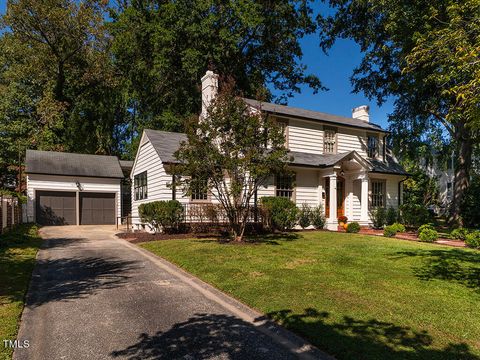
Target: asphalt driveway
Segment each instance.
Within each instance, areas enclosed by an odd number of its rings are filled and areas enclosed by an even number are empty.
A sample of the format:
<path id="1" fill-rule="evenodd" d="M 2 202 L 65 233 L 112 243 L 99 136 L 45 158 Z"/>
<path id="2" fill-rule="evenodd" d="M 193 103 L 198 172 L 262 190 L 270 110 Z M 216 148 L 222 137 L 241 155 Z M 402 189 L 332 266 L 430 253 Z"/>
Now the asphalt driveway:
<path id="1" fill-rule="evenodd" d="M 21 323 L 18 341 L 29 340 L 30 347 L 15 350 L 14 359 L 95 359 L 118 358 L 143 359 L 264 359 L 320 358 L 321 354 L 300 339 L 266 321 L 257 313 L 146 251 L 113 236 L 116 230 L 111 227 L 81 226 L 47 227 L 40 229 L 46 244 L 39 254 Z"/>

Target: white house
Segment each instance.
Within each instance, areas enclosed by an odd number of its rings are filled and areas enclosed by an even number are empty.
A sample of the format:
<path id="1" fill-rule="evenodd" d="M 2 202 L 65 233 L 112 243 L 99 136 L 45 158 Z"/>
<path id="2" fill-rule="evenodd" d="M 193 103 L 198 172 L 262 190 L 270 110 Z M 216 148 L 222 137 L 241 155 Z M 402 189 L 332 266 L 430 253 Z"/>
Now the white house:
<path id="1" fill-rule="evenodd" d="M 369 106 L 361 106 L 354 109 L 351 118 L 248 99 L 243 100 L 254 110 L 263 111 L 285 127 L 286 143 L 293 160 L 288 166 L 295 172 L 295 178 L 278 176 L 272 176 L 271 180 L 260 189 L 257 196 L 281 196 L 290 198 L 299 206 L 305 203 L 312 206 L 322 205 L 327 219 L 327 228 L 333 230 L 337 229 L 338 217 L 344 214 L 351 221 L 357 221 L 362 225 L 371 225 L 370 210 L 377 207 L 389 207 L 398 208 L 402 197 L 402 183 L 407 174 L 386 147 L 386 138 L 389 133 L 369 120 Z M 151 130 L 144 130 L 131 173 L 132 189 L 132 208 L 133 224 L 138 227 L 141 222 L 138 216 L 138 208 L 140 204 L 151 201 L 176 199 L 182 203 L 215 202 L 214 198 L 205 193 L 196 193 L 189 197 L 184 196 L 180 190 L 171 186 L 175 179 L 170 169 L 172 164 L 178 163 L 174 156 L 181 142 L 187 139 L 186 134 Z M 202 118 L 218 89 L 217 75 L 209 70 L 202 79 Z"/>
<path id="2" fill-rule="evenodd" d="M 131 168 L 130 162 L 122 162 L 115 156 L 92 155 L 45 151 L 27 150 L 26 155 L 27 190 L 27 207 L 24 221 L 36 222 L 42 225 L 84 225 L 115 224 L 117 220 L 122 214 L 123 199 L 122 184 L 124 177 L 124 172 L 129 172 Z"/>

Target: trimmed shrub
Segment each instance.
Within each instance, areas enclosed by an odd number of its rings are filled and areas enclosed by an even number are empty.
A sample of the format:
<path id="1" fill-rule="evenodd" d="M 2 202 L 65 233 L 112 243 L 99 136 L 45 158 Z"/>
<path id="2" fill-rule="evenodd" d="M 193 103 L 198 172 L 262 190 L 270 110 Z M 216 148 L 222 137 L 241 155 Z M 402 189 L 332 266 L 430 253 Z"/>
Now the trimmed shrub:
<path id="1" fill-rule="evenodd" d="M 384 228 L 384 236 L 387 237 L 394 237 L 397 233 L 396 229 L 393 225 L 389 225 Z"/>
<path id="2" fill-rule="evenodd" d="M 432 224 L 428 223 L 426 224 L 424 224 L 420 226 L 417 230 L 418 234 L 424 230 L 426 229 L 435 230 L 434 226 Z"/>
<path id="3" fill-rule="evenodd" d="M 385 221 L 386 225 L 391 225 L 397 222 L 398 215 L 396 210 L 392 207 L 389 207 L 387 211 L 386 210 Z"/>
<path id="4" fill-rule="evenodd" d="M 262 197 L 261 200 L 261 206 L 263 207 L 266 224 L 270 229 L 275 230 L 279 230 L 283 231 L 285 230 L 292 229 L 295 225 L 297 218 L 298 209 L 294 203 L 290 199 L 281 197 Z"/>
<path id="5" fill-rule="evenodd" d="M 473 248 L 480 249 L 480 231 L 478 230 L 471 232 L 470 233 L 466 235 L 465 241 L 466 245 Z"/>
<path id="6" fill-rule="evenodd" d="M 392 228 L 393 230 L 394 228 L 397 233 L 399 232 L 402 233 L 402 232 L 406 232 L 406 229 L 404 225 L 400 223 L 396 222 L 389 226 L 393 227 Z"/>
<path id="7" fill-rule="evenodd" d="M 304 203 L 298 212 L 298 223 L 302 229 L 304 229 L 308 227 L 311 223 L 311 209 L 309 205 L 305 203 Z"/>
<path id="8" fill-rule="evenodd" d="M 421 231 L 420 231 L 418 236 L 420 241 L 427 242 L 434 242 L 437 238 L 438 240 L 438 233 L 435 229 L 426 227 Z"/>
<path id="9" fill-rule="evenodd" d="M 394 223 L 390 225 L 389 225 L 384 228 L 384 236 L 388 237 L 392 237 L 396 235 L 399 232 L 405 232 L 406 230 L 404 225 L 399 223 Z"/>
<path id="10" fill-rule="evenodd" d="M 317 229 L 323 229 L 325 225 L 326 221 L 322 205 L 315 207 L 311 210 L 310 216 L 311 216 L 310 220 L 311 224 L 312 225 Z"/>
<path id="11" fill-rule="evenodd" d="M 455 229 L 450 233 L 450 238 L 456 240 L 466 240 L 466 236 L 471 232 L 467 229 L 462 227 Z"/>
<path id="12" fill-rule="evenodd" d="M 373 227 L 377 229 L 378 229 L 382 228 L 385 224 L 386 220 L 386 213 L 385 208 L 381 207 L 378 207 L 372 211 L 371 218 L 372 216 Z"/>
<path id="13" fill-rule="evenodd" d="M 184 218 L 184 210 L 181 204 L 176 200 L 172 200 L 168 201 L 157 201 L 141 204 L 139 207 L 139 214 L 142 222 L 150 224 L 154 228 L 155 232 L 164 231 L 166 232 L 177 231 Z"/>
<path id="14" fill-rule="evenodd" d="M 358 222 L 352 222 L 347 225 L 346 233 L 358 233 L 360 230 L 360 226 Z"/>

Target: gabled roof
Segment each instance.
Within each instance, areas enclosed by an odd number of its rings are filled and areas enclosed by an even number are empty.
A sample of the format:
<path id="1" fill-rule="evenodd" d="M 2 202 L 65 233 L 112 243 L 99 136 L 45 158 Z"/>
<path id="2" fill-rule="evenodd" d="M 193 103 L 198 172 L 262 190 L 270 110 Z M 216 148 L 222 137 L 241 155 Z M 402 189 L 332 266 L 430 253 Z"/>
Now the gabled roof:
<path id="1" fill-rule="evenodd" d="M 253 107 L 269 113 L 300 118 L 315 121 L 319 121 L 332 124 L 333 125 L 358 128 L 387 133 L 387 131 L 383 129 L 379 125 L 361 120 L 352 118 L 335 115 L 309 110 L 288 106 L 271 103 L 263 102 L 256 100 L 244 98 L 244 101 L 249 105 Z"/>
<path id="2" fill-rule="evenodd" d="M 369 161 L 372 165 L 372 172 L 389 174 L 406 175 L 404 176 L 410 175 L 403 168 L 391 155 L 387 154 L 385 162 L 379 160 L 373 159 L 369 159 Z"/>
<path id="3" fill-rule="evenodd" d="M 124 176 L 117 157 L 115 156 L 95 155 L 71 153 L 47 151 L 26 150 L 26 173 L 35 174 L 58 175 L 113 178 L 123 178 Z"/>
<path id="4" fill-rule="evenodd" d="M 355 159 L 368 169 L 372 166 L 355 151 L 351 151 L 346 153 L 332 154 L 314 154 L 292 151 L 288 153 L 292 158 L 291 165 L 320 167 L 322 168 L 334 166 L 341 162 L 345 160 Z"/>
<path id="5" fill-rule="evenodd" d="M 290 151 L 289 155 L 291 158 L 290 164 L 294 166 L 304 166 L 324 168 L 333 166 L 345 159 L 355 158 L 372 172 L 407 175 L 404 169 L 396 161 L 391 155 L 387 155 L 387 163 L 377 160 L 364 159 L 355 151 L 351 151 L 346 153 L 332 154 L 314 154 L 294 151 Z M 163 163 L 170 163 L 174 164 L 180 162 L 174 157 L 174 153 L 179 149 L 180 145 L 183 141 L 187 141 L 187 135 L 184 133 L 177 133 L 162 131 L 146 129 L 145 133 L 148 138 L 157 152 L 160 158 Z"/>
<path id="6" fill-rule="evenodd" d="M 184 141 L 187 141 L 187 135 L 184 133 L 178 133 L 162 131 L 157 130 L 145 129 L 144 132 L 147 137 L 156 151 L 160 158 L 163 163 L 178 163 L 178 160 L 174 157 L 174 153 L 180 148 L 180 144 Z"/>

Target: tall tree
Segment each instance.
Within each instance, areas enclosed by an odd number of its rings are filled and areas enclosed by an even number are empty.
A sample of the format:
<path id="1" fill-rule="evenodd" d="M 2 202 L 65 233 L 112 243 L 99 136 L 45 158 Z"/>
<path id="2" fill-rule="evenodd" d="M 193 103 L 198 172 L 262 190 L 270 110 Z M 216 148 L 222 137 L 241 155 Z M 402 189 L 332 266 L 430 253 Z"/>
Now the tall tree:
<path id="1" fill-rule="evenodd" d="M 241 98 L 237 97 L 232 87 L 228 86 L 215 100 L 208 109 L 207 116 L 199 121 L 197 117 L 188 129 L 188 142 L 182 144 L 175 156 L 183 163 L 176 170 L 184 176 L 182 181 L 185 193 L 190 195 L 195 192 L 209 192 L 217 199 L 225 213 L 229 223 L 233 239 L 242 242 L 247 221 L 251 213 L 254 197 L 259 187 L 264 185 L 266 180 L 274 173 L 284 171 L 287 159 L 283 130 L 269 117 L 264 116 L 261 112 L 252 112 Z"/>
<path id="2" fill-rule="evenodd" d="M 104 13 L 103 5 L 95 1 L 51 0 L 40 1 L 30 0 L 10 0 L 7 5 L 7 13 L 1 18 L 2 32 L 0 39 L 0 132 L 1 136 L 0 165 L 3 169 L 8 165 L 17 162 L 19 151 L 24 152 L 26 147 L 50 150 L 74 151 L 92 153 L 110 153 L 116 151 L 115 132 L 118 124 L 125 115 L 121 105 L 122 100 L 108 52 L 109 38 L 105 30 L 103 17 Z"/>
<path id="3" fill-rule="evenodd" d="M 321 25 L 321 46 L 326 52 L 338 38 L 351 38 L 359 44 L 364 55 L 360 64 L 354 71 L 352 78 L 355 92 L 363 91 L 368 97 L 377 99 L 380 105 L 389 95 L 396 98 L 394 111 L 389 119 L 396 148 L 404 155 L 415 153 L 418 145 L 426 141 L 441 145 L 453 142 L 457 158 L 454 198 L 451 210 L 454 219 L 460 220 L 460 208 L 465 192 L 469 186 L 473 146 L 478 141 L 480 90 L 480 2 L 476 0 L 459 1 L 453 0 L 422 0 L 413 2 L 378 0 L 367 1 L 359 0 L 330 0 L 330 5 L 337 10 L 334 15 L 318 18 Z"/>
<path id="4" fill-rule="evenodd" d="M 316 26 L 308 0 L 269 1 L 261 0 L 232 1 L 210 0 L 199 0 L 193 1 L 149 0 L 143 1 L 133 0 L 123 2 L 117 8 L 112 9 L 110 29 L 114 37 L 113 51 L 116 64 L 126 79 L 125 85 L 132 100 L 130 107 L 139 120 L 136 126 L 148 126 L 168 130 L 181 130 L 183 126 L 181 119 L 199 112 L 201 104 L 199 80 L 208 68 L 227 77 L 233 77 L 238 87 L 247 96 L 252 97 L 269 85 L 283 92 L 282 100 L 300 90 L 300 85 L 306 84 L 316 91 L 323 87 L 317 77 L 306 73 L 305 67 L 300 63 L 302 52 L 299 41 L 304 35 L 315 31 Z"/>

